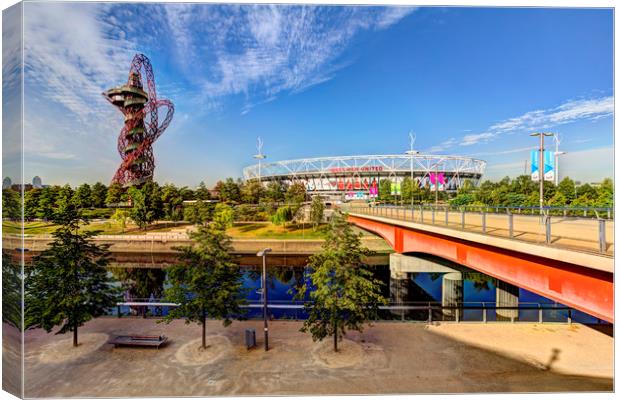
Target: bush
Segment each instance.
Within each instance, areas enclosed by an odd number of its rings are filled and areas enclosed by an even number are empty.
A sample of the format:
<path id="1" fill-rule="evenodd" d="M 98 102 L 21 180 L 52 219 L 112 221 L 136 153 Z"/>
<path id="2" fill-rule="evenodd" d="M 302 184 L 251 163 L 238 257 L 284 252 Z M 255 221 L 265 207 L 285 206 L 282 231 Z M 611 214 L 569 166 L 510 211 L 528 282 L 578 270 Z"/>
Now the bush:
<path id="1" fill-rule="evenodd" d="M 115 209 L 111 208 L 101 208 L 89 209 L 87 208 L 82 210 L 82 214 L 84 218 L 91 219 L 107 219 L 111 218 L 115 211 Z"/>

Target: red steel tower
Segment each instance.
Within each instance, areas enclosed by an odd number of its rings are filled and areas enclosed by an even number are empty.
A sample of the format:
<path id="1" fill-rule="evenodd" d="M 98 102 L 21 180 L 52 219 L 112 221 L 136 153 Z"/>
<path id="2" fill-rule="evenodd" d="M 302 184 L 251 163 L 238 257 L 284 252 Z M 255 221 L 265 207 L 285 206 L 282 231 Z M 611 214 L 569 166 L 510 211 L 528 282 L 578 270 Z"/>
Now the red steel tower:
<path id="1" fill-rule="evenodd" d="M 157 99 L 154 76 L 150 60 L 143 54 L 136 54 L 132 61 L 127 84 L 109 89 L 102 95 L 123 113 L 125 122 L 118 138 L 118 148 L 122 161 L 111 182 L 118 183 L 124 186 L 140 185 L 153 179 L 155 165 L 152 145 L 168 126 L 174 113 L 174 107 L 171 101 L 164 99 Z M 162 105 L 168 109 L 164 119 L 159 125 L 158 116 L 158 109 Z M 146 92 L 143 83 L 146 79 Z"/>

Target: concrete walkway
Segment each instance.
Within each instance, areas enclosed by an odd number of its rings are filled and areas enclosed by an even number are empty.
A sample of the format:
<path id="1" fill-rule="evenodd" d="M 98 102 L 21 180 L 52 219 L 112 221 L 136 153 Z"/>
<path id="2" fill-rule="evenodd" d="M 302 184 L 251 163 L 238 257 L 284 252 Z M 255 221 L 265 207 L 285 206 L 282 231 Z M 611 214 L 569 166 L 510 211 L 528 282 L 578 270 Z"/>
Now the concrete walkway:
<path id="1" fill-rule="evenodd" d="M 225 355 L 203 365 L 188 365 L 179 354 L 187 349 L 188 343 L 200 338 L 200 326 L 175 320 L 171 325 L 157 324 L 155 320 L 131 318 L 98 318 L 79 330 L 85 343 L 78 358 L 70 359 L 70 348 L 63 353 L 68 359 L 51 362 L 48 349 L 66 338 L 38 330 L 26 332 L 26 397 L 63 397 L 273 395 L 360 394 L 579 391 L 613 391 L 613 338 L 585 326 L 523 324 L 482 325 L 379 323 L 360 334 L 352 333 L 347 336 L 359 349 L 355 359 L 347 358 L 347 367 L 328 366 L 317 358 L 319 344 L 312 342 L 310 336 L 299 332 L 301 322 L 287 321 L 272 322 L 270 332 L 271 351 L 262 351 L 262 321 L 235 322 L 226 329 L 218 321 L 209 321 L 207 331 L 222 343 L 229 343 Z M 116 348 L 104 343 L 106 335 L 123 334 L 166 334 L 173 342 L 161 349 Z M 243 344 L 243 330 L 249 327 L 256 329 L 259 348 L 248 351 Z"/>

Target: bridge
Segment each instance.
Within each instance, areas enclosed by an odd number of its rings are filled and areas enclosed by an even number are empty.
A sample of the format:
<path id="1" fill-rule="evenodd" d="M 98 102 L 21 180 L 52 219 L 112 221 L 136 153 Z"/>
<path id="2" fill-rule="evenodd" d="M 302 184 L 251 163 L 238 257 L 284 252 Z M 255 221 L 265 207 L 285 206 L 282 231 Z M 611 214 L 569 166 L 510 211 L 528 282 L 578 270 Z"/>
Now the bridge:
<path id="1" fill-rule="evenodd" d="M 614 251 L 612 210 L 584 210 L 585 215 L 594 214 L 595 219 L 576 215 L 580 210 L 557 210 L 546 208 L 540 216 L 527 208 L 486 207 L 472 208 L 428 205 L 408 206 L 376 206 L 364 204 L 347 206 L 349 221 L 359 227 L 382 236 L 397 253 L 429 254 L 463 265 L 512 285 L 519 287 L 613 323 L 613 280 L 614 274 L 613 257 Z"/>

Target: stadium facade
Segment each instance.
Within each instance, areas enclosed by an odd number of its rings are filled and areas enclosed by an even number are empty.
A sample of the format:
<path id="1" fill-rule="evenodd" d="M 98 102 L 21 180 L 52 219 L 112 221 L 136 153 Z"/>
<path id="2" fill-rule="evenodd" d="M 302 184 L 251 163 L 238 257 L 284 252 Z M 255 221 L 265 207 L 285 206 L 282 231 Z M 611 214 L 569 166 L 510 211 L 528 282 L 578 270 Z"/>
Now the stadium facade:
<path id="1" fill-rule="evenodd" d="M 371 199 L 378 196 L 379 182 L 384 179 L 390 179 L 392 195 L 400 195 L 402 183 L 405 177 L 412 177 L 419 187 L 442 191 L 456 191 L 466 179 L 477 185 L 483 174 L 486 166 L 486 161 L 468 157 L 441 155 L 417 154 L 404 154 L 400 155 L 369 155 L 311 158 L 256 164 L 243 169 L 244 180 L 259 179 L 266 184 L 272 181 L 279 181 L 286 184 L 297 183 L 304 184 L 309 194 L 344 200 L 361 199 Z"/>

